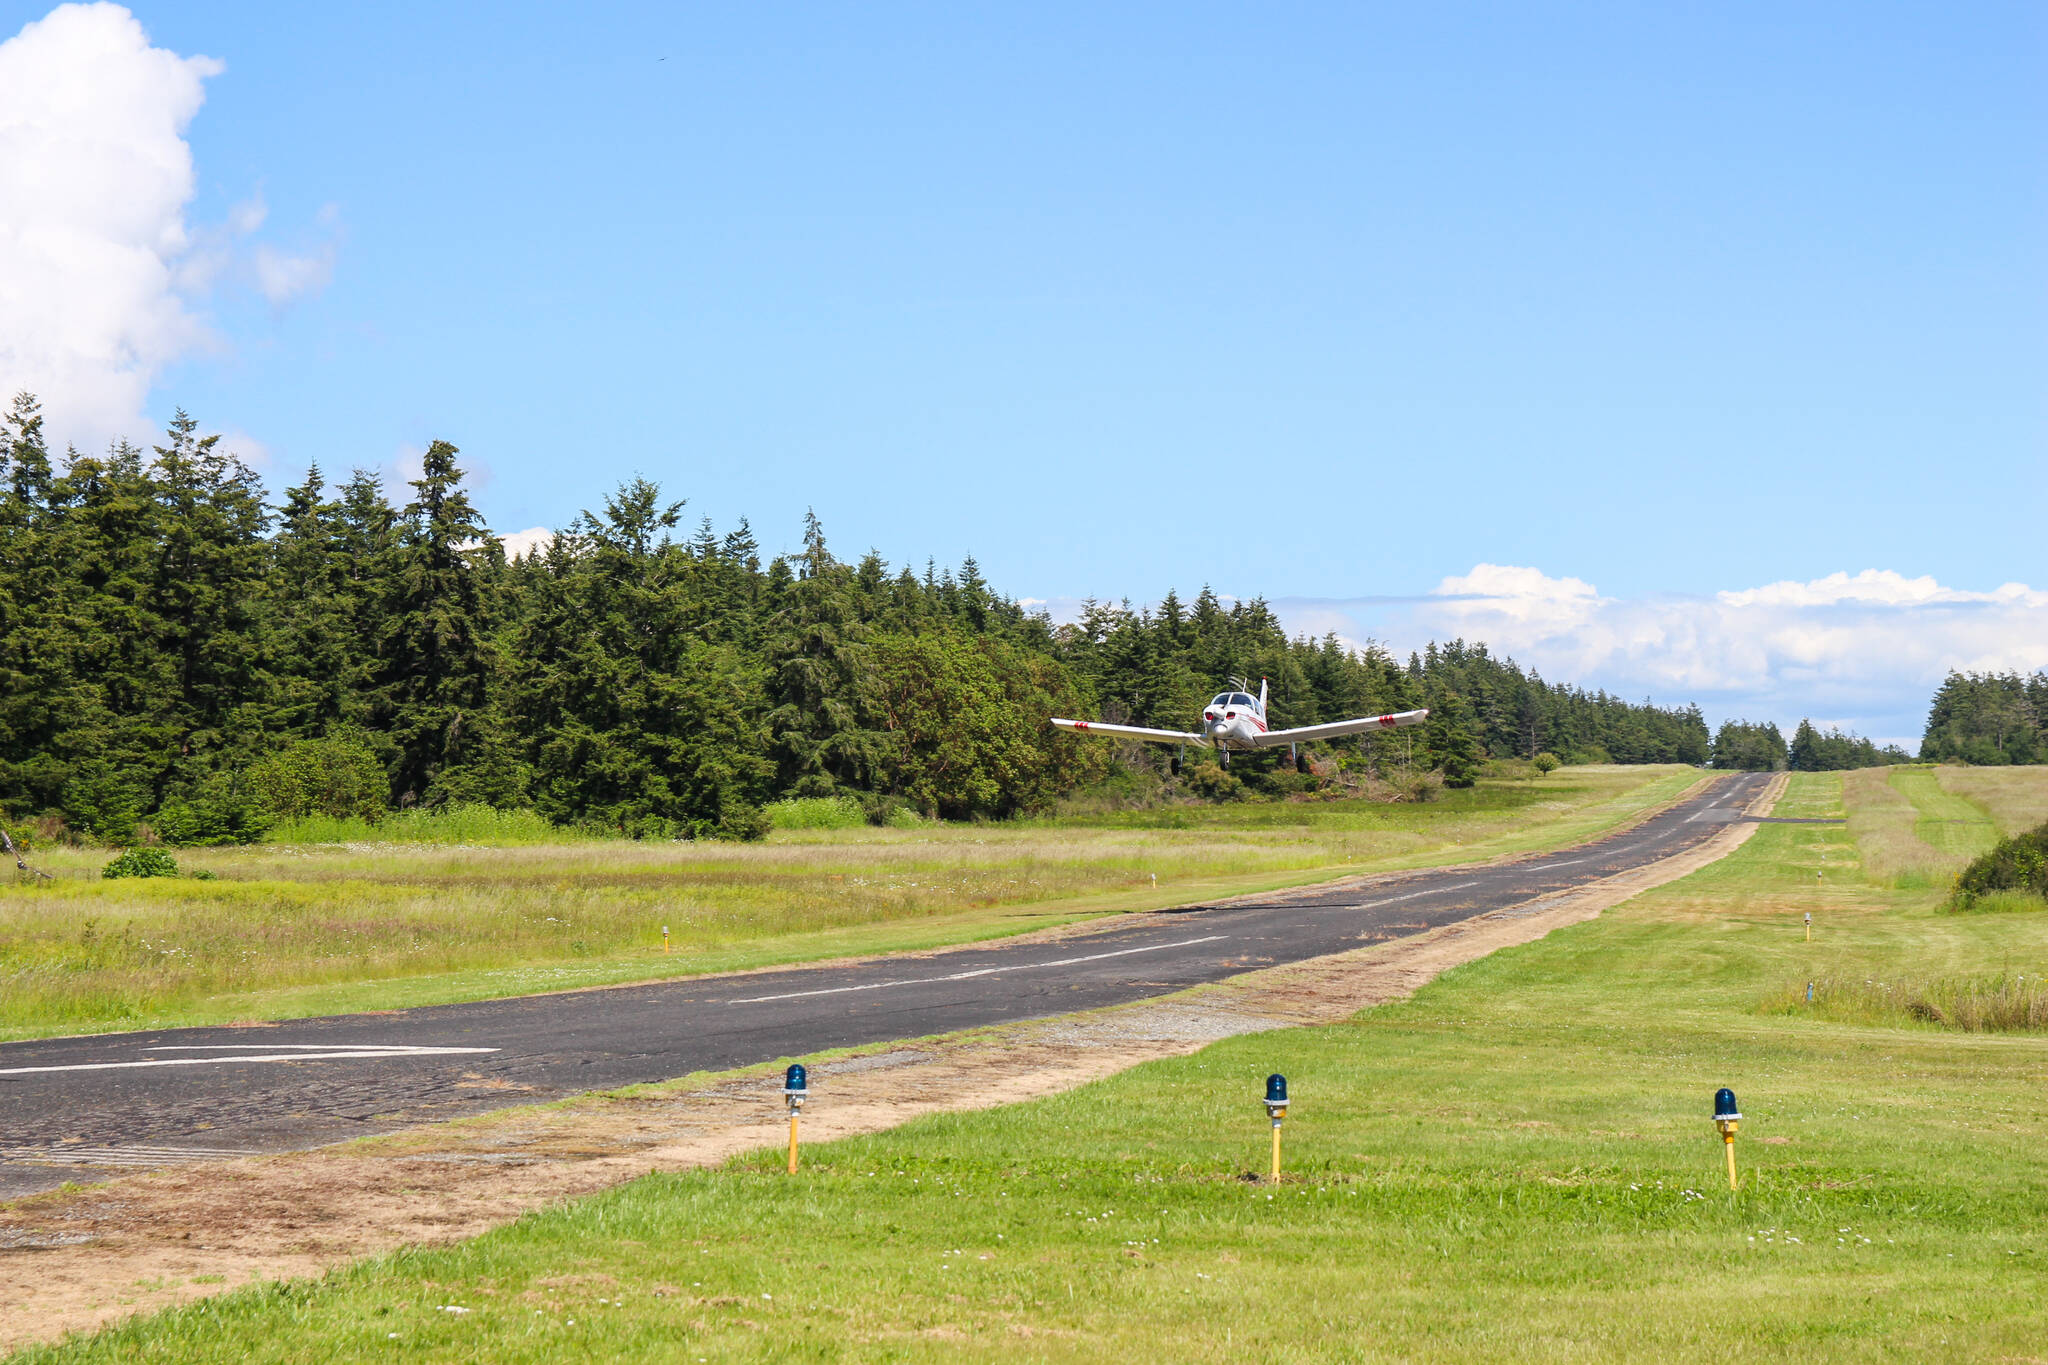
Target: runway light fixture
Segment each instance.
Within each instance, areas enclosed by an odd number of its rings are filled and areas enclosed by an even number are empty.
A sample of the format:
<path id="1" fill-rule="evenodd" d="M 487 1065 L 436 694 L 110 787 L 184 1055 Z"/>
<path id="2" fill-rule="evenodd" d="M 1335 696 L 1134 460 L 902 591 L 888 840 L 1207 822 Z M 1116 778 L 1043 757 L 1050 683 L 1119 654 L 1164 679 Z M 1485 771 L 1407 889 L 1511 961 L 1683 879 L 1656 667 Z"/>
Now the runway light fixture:
<path id="1" fill-rule="evenodd" d="M 1733 1146 L 1741 1115 L 1738 1109 L 1734 1092 L 1725 1086 L 1716 1092 L 1713 1122 L 1723 1137 L 1731 1192 L 1738 1188 L 1735 1156 Z"/>
<path id="2" fill-rule="evenodd" d="M 1811 941 L 1812 937 L 1812 913 L 1809 911 L 1804 913 L 1805 937 L 1806 941 Z"/>
<path id="3" fill-rule="evenodd" d="M 787 1101 L 789 1120 L 788 1172 L 794 1176 L 798 1169 L 799 1127 L 800 1110 L 808 1094 L 807 1071 L 802 1064 L 792 1064 L 786 1069 L 783 1093 Z"/>
<path id="4" fill-rule="evenodd" d="M 1277 1072 L 1267 1078 L 1264 1102 L 1271 1122 L 1272 1136 L 1271 1161 L 1271 1183 L 1278 1185 L 1281 1180 L 1281 1129 L 1289 1104 L 1286 1078 Z"/>

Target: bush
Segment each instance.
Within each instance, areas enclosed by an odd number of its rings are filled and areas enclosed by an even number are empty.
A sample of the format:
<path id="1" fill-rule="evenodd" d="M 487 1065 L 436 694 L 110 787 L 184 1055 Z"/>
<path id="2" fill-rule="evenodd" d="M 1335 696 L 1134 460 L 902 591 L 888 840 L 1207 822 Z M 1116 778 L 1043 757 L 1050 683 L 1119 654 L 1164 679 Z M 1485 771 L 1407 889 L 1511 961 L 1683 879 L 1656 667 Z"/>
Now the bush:
<path id="1" fill-rule="evenodd" d="M 373 824 L 384 812 L 389 785 L 383 765 L 365 743 L 345 735 L 315 740 L 301 740 L 257 760 L 246 772 L 247 786 L 273 822 L 298 820 L 317 815 L 341 819 L 357 818 Z"/>
<path id="2" fill-rule="evenodd" d="M 1241 781 L 1219 765 L 1211 763 L 1202 765 L 1187 771 L 1183 779 L 1187 788 L 1207 800 L 1218 802 L 1243 799 L 1245 793 Z"/>
<path id="3" fill-rule="evenodd" d="M 1980 898 L 1995 892 L 2029 893 L 2036 896 L 2048 896 L 2048 823 L 2040 827 L 2005 840 L 1969 864 L 1957 878 L 1948 905 L 1955 910 L 1975 909 Z"/>
<path id="4" fill-rule="evenodd" d="M 719 821 L 706 827 L 704 822 L 693 823 L 691 837 L 707 837 L 724 841 L 755 842 L 766 838 L 772 827 L 771 818 L 763 807 L 732 798 L 722 805 Z"/>
<path id="5" fill-rule="evenodd" d="M 793 797 L 771 803 L 764 808 L 772 828 L 786 830 L 843 829 L 862 827 L 872 822 L 862 803 L 849 796 L 842 795 L 831 797 Z"/>
<path id="6" fill-rule="evenodd" d="M 321 844 L 370 842 L 515 846 L 569 842 L 616 837 L 616 830 L 559 827 L 530 809 L 502 810 L 479 804 L 454 804 L 436 809 L 414 808 L 388 815 L 373 824 L 359 817 L 310 816 L 274 827 L 267 838 L 272 843 Z"/>
<path id="7" fill-rule="evenodd" d="M 103 879 L 166 877 L 177 877 L 179 869 L 174 857 L 163 849 L 143 847 L 127 849 L 105 865 L 101 874 Z"/>
<path id="8" fill-rule="evenodd" d="M 168 799 L 149 823 L 159 839 L 172 846 L 211 846 L 257 842 L 274 822 L 251 786 L 236 774 L 216 774 L 206 779 L 191 795 Z"/>
<path id="9" fill-rule="evenodd" d="M 1548 751 L 1538 753 L 1531 762 L 1539 773 L 1547 775 L 1561 766 L 1561 761 L 1557 755 Z"/>
<path id="10" fill-rule="evenodd" d="M 134 785 L 105 771 L 94 771 L 74 778 L 66 784 L 62 795 L 63 814 L 70 825 L 102 843 L 113 844 L 125 843 L 135 838 L 144 803 L 143 795 Z"/>

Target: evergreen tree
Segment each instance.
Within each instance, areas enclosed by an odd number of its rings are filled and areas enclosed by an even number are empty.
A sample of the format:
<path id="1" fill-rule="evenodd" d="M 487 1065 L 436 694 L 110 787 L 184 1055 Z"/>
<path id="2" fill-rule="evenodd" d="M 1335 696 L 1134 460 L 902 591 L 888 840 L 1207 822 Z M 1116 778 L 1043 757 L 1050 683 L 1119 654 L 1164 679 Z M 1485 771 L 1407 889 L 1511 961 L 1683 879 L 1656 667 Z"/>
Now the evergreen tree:
<path id="1" fill-rule="evenodd" d="M 445 795 L 433 793 L 436 782 L 469 759 L 479 758 L 494 729 L 487 714 L 491 662 L 480 628 L 483 606 L 475 560 L 488 530 L 464 493 L 454 445 L 437 439 L 424 455 L 421 477 L 410 483 L 416 494 L 401 514 L 383 593 L 372 724 L 385 735 L 393 751 L 390 772 L 394 803 L 404 806 Z"/>

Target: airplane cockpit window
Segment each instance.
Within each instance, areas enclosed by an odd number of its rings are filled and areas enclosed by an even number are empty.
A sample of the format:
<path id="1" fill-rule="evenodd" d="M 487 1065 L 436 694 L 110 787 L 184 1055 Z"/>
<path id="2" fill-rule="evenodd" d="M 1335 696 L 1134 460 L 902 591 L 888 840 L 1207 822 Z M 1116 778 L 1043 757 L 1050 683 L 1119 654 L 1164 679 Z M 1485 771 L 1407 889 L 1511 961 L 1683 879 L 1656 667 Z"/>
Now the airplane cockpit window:
<path id="1" fill-rule="evenodd" d="M 1229 706 L 1234 704 L 1234 697 L 1230 694 L 1218 694 L 1209 705 L 1213 708 L 1220 708 Z"/>
<path id="2" fill-rule="evenodd" d="M 1230 704 L 1249 707 L 1256 705 L 1249 695 L 1239 693 L 1231 695 Z"/>

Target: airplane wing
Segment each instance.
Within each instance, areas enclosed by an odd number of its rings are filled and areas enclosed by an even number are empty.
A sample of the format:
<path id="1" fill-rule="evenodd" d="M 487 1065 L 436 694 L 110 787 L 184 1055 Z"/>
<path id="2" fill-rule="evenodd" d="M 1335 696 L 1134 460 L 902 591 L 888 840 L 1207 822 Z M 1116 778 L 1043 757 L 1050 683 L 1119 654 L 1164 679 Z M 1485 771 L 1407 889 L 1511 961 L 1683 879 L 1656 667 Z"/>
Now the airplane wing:
<path id="1" fill-rule="evenodd" d="M 1422 723 L 1430 712 L 1425 708 L 1405 712 L 1267 732 L 1256 737 L 1255 744 L 1261 748 L 1413 726 Z"/>
<path id="2" fill-rule="evenodd" d="M 1207 747 L 1209 743 L 1207 737 L 1201 734 L 1058 718 L 1052 718 L 1050 723 L 1054 726 L 1088 734 L 1139 740 L 1156 743 L 1191 744 Z"/>

